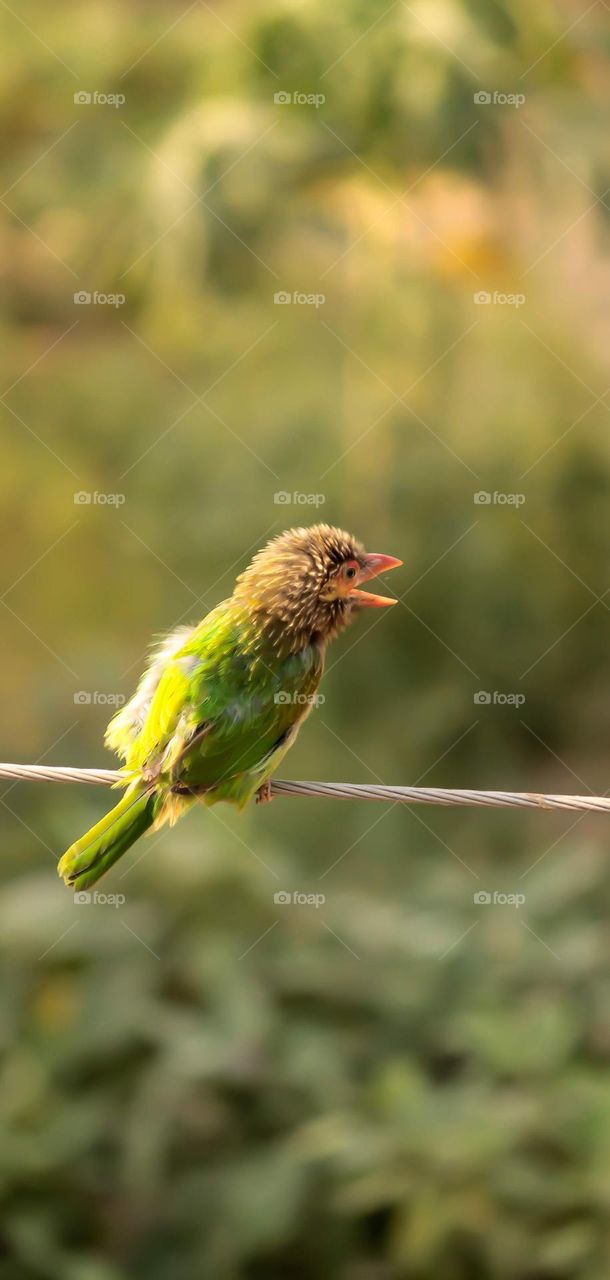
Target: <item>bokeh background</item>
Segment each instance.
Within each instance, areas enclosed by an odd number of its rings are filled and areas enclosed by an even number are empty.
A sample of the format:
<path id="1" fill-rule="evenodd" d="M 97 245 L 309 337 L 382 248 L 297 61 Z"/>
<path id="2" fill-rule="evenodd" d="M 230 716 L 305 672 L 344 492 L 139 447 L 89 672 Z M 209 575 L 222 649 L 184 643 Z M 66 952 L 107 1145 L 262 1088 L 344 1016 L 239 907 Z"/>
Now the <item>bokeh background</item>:
<path id="1" fill-rule="evenodd" d="M 234 575 L 274 530 L 323 518 L 405 564 L 388 582 L 402 600 L 392 612 L 363 618 L 333 648 L 319 706 L 283 767 L 284 777 L 603 793 L 610 787 L 609 548 L 610 14 L 605 1 L 526 0 L 175 2 L 14 0 L 1 6 L 2 539 L 0 544 L 2 759 L 111 766 L 101 740 L 113 702 L 132 691 L 151 635 L 198 617 L 230 591 Z M 193 812 L 176 828 L 141 842 L 99 887 L 125 900 L 76 905 L 55 876 L 55 859 L 109 804 L 103 789 L 4 784 L 0 881 L 0 1280 L 303 1280 L 606 1280 L 610 1265 L 609 827 L 604 820 L 570 815 L 419 809 L 282 798 L 263 810 Z M 318 906 L 273 901 L 293 893 L 325 895 Z"/>

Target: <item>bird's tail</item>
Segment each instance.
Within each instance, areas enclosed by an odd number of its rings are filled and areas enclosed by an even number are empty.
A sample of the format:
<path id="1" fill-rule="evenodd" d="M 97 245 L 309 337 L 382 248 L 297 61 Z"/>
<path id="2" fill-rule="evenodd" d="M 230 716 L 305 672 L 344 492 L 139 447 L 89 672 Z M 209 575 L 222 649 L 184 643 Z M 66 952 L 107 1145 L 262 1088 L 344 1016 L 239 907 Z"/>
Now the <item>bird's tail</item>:
<path id="1" fill-rule="evenodd" d="M 128 789 L 117 805 L 63 854 L 58 865 L 58 873 L 67 885 L 79 890 L 85 889 L 92 885 L 130 848 L 133 843 L 153 825 L 159 806 L 159 799 L 154 790 L 141 788 L 140 784 L 136 784 Z"/>

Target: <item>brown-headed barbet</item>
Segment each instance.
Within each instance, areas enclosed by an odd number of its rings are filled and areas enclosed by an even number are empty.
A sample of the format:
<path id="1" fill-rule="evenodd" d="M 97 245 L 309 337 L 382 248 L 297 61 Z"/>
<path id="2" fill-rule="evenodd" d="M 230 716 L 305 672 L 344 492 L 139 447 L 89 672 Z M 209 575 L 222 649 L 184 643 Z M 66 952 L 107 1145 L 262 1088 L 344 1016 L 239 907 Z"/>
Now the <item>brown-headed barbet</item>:
<path id="1" fill-rule="evenodd" d="M 79 890 L 89 888 L 146 831 L 174 821 L 197 800 L 209 806 L 223 799 L 241 808 L 255 794 L 259 802 L 270 798 L 270 777 L 288 750 L 312 706 L 322 676 L 327 645 L 364 608 L 390 606 L 396 600 L 360 590 L 362 584 L 403 563 L 394 557 L 368 553 L 350 534 L 325 524 L 285 531 L 260 550 L 237 579 L 232 595 L 209 612 L 197 626 L 175 630 L 157 647 L 132 699 L 112 717 L 104 740 L 124 761 L 127 778 L 120 781 L 127 789 L 117 805 L 64 853 L 57 868 L 65 883 Z"/>

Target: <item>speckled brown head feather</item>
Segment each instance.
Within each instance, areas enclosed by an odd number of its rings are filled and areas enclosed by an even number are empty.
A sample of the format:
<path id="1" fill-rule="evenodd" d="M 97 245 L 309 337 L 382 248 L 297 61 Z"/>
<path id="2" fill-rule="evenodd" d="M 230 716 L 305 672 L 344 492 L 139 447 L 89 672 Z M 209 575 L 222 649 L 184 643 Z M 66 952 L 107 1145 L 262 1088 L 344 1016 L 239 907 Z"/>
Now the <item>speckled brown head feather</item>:
<path id="1" fill-rule="evenodd" d="M 360 608 L 366 605 L 390 604 L 395 601 L 357 591 L 357 585 L 402 562 L 390 557 L 366 554 L 363 545 L 347 532 L 326 524 L 318 524 L 311 527 L 290 529 L 277 536 L 255 555 L 251 563 L 237 580 L 233 596 L 235 602 L 246 607 L 260 629 L 275 646 L 295 651 L 308 643 L 326 643 L 345 627 Z"/>

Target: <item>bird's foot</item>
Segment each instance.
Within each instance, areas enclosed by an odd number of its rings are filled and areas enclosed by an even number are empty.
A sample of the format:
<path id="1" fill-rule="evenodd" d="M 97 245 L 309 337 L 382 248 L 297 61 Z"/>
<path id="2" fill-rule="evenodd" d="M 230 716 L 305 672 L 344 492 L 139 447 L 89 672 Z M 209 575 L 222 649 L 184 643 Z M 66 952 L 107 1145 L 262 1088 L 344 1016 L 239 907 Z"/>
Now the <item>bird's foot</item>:
<path id="1" fill-rule="evenodd" d="M 271 802 L 272 798 L 271 787 L 271 780 L 267 779 L 259 788 L 256 793 L 256 797 L 255 798 L 256 804 L 263 804 Z"/>

